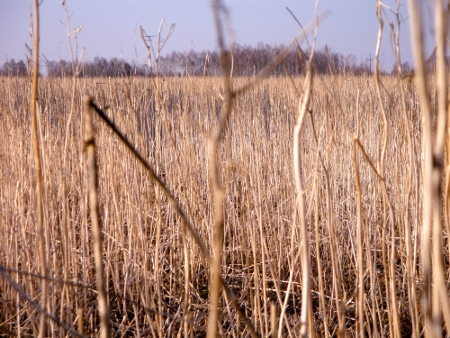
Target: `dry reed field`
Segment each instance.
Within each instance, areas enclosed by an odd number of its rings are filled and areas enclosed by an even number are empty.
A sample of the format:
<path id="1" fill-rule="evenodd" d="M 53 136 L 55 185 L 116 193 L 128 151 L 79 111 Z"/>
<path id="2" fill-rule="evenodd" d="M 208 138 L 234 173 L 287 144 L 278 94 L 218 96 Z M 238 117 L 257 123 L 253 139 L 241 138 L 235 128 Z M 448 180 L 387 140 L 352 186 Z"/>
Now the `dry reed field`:
<path id="1" fill-rule="evenodd" d="M 365 331 L 371 335 L 386 335 L 395 324 L 403 337 L 421 329 L 419 264 L 420 228 L 422 212 L 420 133 L 416 92 L 410 82 L 392 78 L 382 79 L 386 91 L 381 103 L 376 99 L 373 78 L 348 76 L 316 77 L 312 91 L 311 106 L 302 131 L 301 148 L 311 266 L 312 319 L 318 336 L 356 335 L 358 275 L 358 225 L 362 234 L 362 247 Z M 48 311 L 79 331 L 91 336 L 99 328 L 89 203 L 89 182 L 83 138 L 83 93 L 90 93 L 102 108 L 108 105 L 107 114 L 136 147 L 176 196 L 204 243 L 212 243 L 213 210 L 208 182 L 208 133 L 217 118 L 221 104 L 222 81 L 212 78 L 167 78 L 160 82 L 165 107 L 158 107 L 152 82 L 142 78 L 119 79 L 94 79 L 78 80 L 72 98 L 72 79 L 40 79 L 38 116 L 44 192 L 43 207 L 49 295 L 46 306 Z M 219 150 L 220 174 L 225 192 L 224 211 L 225 218 L 222 274 L 239 301 L 239 305 L 261 335 L 269 336 L 271 316 L 276 316 L 282 337 L 297 334 L 300 317 L 301 271 L 298 255 L 300 243 L 291 151 L 298 99 L 296 91 L 287 78 L 271 78 L 236 100 Z M 201 336 L 205 331 L 208 309 L 208 267 L 174 209 L 140 164 L 100 120 L 94 118 L 98 159 L 100 219 L 103 229 L 103 253 L 113 336 L 170 336 L 184 333 L 188 336 Z M 37 333 L 39 314 L 30 302 L 42 293 L 39 265 L 36 223 L 36 197 L 29 115 L 27 109 L 30 85 L 27 79 L 3 78 L 1 82 L 2 135 L 1 162 L 1 263 L 10 277 L 31 300 L 26 301 L 6 279 L 1 280 L 1 327 L 8 332 L 29 336 Z M 220 305 L 220 333 L 225 336 L 245 336 L 250 334 L 223 296 Z M 356 134 L 374 168 L 359 150 L 356 155 L 360 188 L 357 193 L 354 150 Z M 384 182 L 377 176 L 384 139 L 383 128 L 387 127 Z M 48 334 L 54 336 L 65 331 L 49 319 Z M 406 91 L 404 102 L 400 96 L 400 86 Z M 380 105 L 386 110 L 386 123 L 382 117 Z M 236 87 L 248 79 L 235 79 Z M 399 310 L 394 317 L 393 305 Z"/>
<path id="2" fill-rule="evenodd" d="M 450 185 L 447 70 L 445 55 L 445 11 L 436 11 L 436 61 L 432 72 L 426 69 L 418 14 L 410 1 L 416 67 L 413 74 L 402 74 L 398 56 L 399 75 L 381 76 L 378 62 L 381 33 L 381 2 L 377 2 L 380 30 L 373 75 L 356 76 L 349 73 L 315 75 L 310 62 L 304 60 L 305 76 L 267 77 L 295 44 L 281 51 L 263 71 L 252 78 L 232 77 L 231 61 L 223 40 L 219 1 L 213 4 L 224 78 L 155 76 L 114 78 L 38 77 L 38 18 L 36 14 L 33 74 L 28 77 L 0 77 L 0 317 L 0 335 L 26 337 L 366 337 L 442 337 L 450 335 L 449 275 Z M 313 31 L 308 25 L 302 34 Z M 142 39 L 149 38 L 141 28 Z"/>

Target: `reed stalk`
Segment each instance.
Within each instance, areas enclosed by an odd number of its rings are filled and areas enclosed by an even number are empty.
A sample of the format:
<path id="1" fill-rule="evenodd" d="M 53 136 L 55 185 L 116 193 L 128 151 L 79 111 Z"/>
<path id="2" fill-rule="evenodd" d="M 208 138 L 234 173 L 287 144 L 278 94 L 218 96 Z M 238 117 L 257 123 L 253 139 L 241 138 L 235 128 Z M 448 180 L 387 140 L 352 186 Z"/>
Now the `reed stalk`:
<path id="1" fill-rule="evenodd" d="M 221 288 L 220 280 L 222 273 L 222 261 L 224 238 L 224 190 L 221 183 L 219 173 L 218 149 L 223 132 L 225 130 L 229 116 L 231 112 L 232 100 L 232 91 L 229 64 L 229 54 L 225 47 L 225 43 L 220 10 L 223 4 L 218 0 L 212 2 L 220 56 L 220 60 L 223 74 L 224 86 L 224 97 L 222 109 L 215 129 L 211 135 L 208 153 L 209 163 L 210 186 L 212 198 L 212 204 L 214 211 L 214 226 L 213 249 L 214 255 L 211 268 L 211 289 L 207 336 L 209 338 L 213 338 L 217 336 L 218 332 L 219 312 L 220 306 L 219 300 Z"/>
<path id="2" fill-rule="evenodd" d="M 387 252 L 390 252 L 389 259 L 389 268 L 386 264 L 387 255 L 384 254 L 384 266 L 386 285 L 389 285 L 388 299 L 389 327 L 394 337 L 400 337 L 400 325 L 397 304 L 397 300 L 395 284 L 395 262 L 396 244 L 395 239 L 396 229 L 393 214 L 393 210 L 387 190 L 386 181 L 382 179 L 381 184 L 383 195 L 383 207 L 384 211 L 383 230 L 383 243 L 386 239 L 385 229 L 390 225 L 390 230 L 391 240 Z M 386 111 L 383 104 L 383 99 L 381 91 L 381 87 L 379 69 L 379 59 L 381 44 L 384 23 L 383 22 L 381 10 L 381 2 L 377 1 L 377 15 L 379 23 L 379 27 L 375 55 L 375 64 L 374 75 L 379 105 L 383 120 L 383 129 L 380 158 L 379 159 L 379 168 L 380 175 L 384 177 L 385 173 L 385 160 L 387 144 L 389 133 Z M 387 211 L 390 214 L 386 215 Z M 388 222 L 389 215 L 389 223 Z"/>
<path id="3" fill-rule="evenodd" d="M 441 305 L 448 309 L 448 297 L 443 286 L 442 245 L 441 237 L 442 227 L 440 195 L 440 183 L 443 165 L 444 138 L 446 125 L 447 111 L 447 100 L 446 71 L 443 62 L 443 55 L 445 55 L 445 37 L 446 33 L 443 12 L 441 4 L 436 3 L 437 48 L 437 69 L 438 107 L 436 119 L 436 138 L 433 137 L 433 113 L 430 105 L 424 56 L 423 18 L 420 6 L 415 0 L 409 0 L 410 20 L 414 60 L 416 69 L 415 73 L 422 113 L 422 124 L 423 132 L 422 151 L 424 159 L 422 168 L 423 176 L 423 223 L 421 256 L 422 264 L 422 310 L 424 315 L 425 337 L 442 337 Z M 445 306 L 442 302 L 446 302 Z"/>
<path id="4" fill-rule="evenodd" d="M 100 322 L 100 338 L 109 338 L 111 335 L 109 319 L 109 308 L 107 292 L 107 286 L 104 266 L 103 261 L 103 250 L 102 227 L 100 223 L 99 213 L 98 190 L 99 189 L 95 139 L 95 133 L 92 118 L 92 98 L 86 97 L 84 101 L 85 105 L 85 144 L 88 160 L 90 184 L 89 196 L 90 206 L 90 215 L 93 234 L 94 238 L 93 242 L 94 248 L 94 254 L 97 290 L 99 294 L 98 307 Z"/>
<path id="5" fill-rule="evenodd" d="M 39 7 L 39 0 L 34 0 L 34 12 L 33 47 L 33 65 L 32 84 L 30 108 L 31 112 L 33 149 L 35 166 L 36 189 L 37 195 L 36 205 L 37 221 L 38 252 L 39 258 L 41 275 L 48 277 L 47 257 L 46 248 L 44 217 L 43 204 L 44 193 L 43 182 L 43 177 L 41 163 L 40 143 L 38 129 L 37 111 L 39 71 L 39 30 L 40 26 Z M 46 279 L 42 279 L 41 284 L 42 292 L 41 303 L 44 309 L 46 309 L 48 300 L 48 283 Z M 40 338 L 46 336 L 45 315 L 41 314 L 38 334 Z"/>
<path id="6" fill-rule="evenodd" d="M 297 204 L 299 215 L 300 248 L 301 252 L 302 280 L 302 296 L 301 321 L 299 333 L 301 337 L 308 337 L 312 329 L 312 323 L 310 322 L 311 312 L 311 276 L 309 244 L 305 205 L 305 190 L 303 180 L 302 157 L 300 143 L 301 132 L 305 116 L 307 112 L 310 101 L 313 79 L 313 71 L 310 63 L 307 63 L 307 73 L 303 89 L 303 95 L 299 102 L 298 111 L 298 117 L 294 128 L 293 149 L 294 177 L 295 177 L 297 197 Z"/>
<path id="7" fill-rule="evenodd" d="M 433 318 L 436 322 L 436 331 L 439 325 L 441 330 L 443 325 L 439 322 L 443 316 L 447 333 L 450 332 L 450 300 L 448 296 L 448 288 L 445 274 L 443 258 L 444 254 L 443 243 L 443 209 L 441 201 L 441 194 L 443 190 L 441 186 L 442 178 L 445 171 L 444 162 L 444 154 L 446 141 L 447 118 L 449 113 L 448 98 L 448 78 L 446 53 L 448 38 L 448 26 L 449 4 L 444 5 L 439 1 L 435 1 L 435 8 L 436 54 L 436 70 L 437 106 L 435 140 L 433 152 L 433 167 L 434 173 L 433 182 L 434 196 L 435 202 L 433 206 L 433 232 L 432 247 L 433 269 L 433 282 L 434 286 L 433 295 Z"/>

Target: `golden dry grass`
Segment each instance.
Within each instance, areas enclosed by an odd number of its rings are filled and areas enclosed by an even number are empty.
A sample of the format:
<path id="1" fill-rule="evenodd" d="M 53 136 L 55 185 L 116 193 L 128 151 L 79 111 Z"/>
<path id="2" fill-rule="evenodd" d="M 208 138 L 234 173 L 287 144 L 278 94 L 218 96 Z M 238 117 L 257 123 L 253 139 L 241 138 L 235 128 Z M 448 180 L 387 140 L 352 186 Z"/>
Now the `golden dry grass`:
<path id="1" fill-rule="evenodd" d="M 418 100 L 413 83 L 392 77 L 383 78 L 382 103 L 377 98 L 373 77 L 336 76 L 315 77 L 309 114 L 304 123 L 301 145 L 312 272 L 311 278 L 314 328 L 318 336 L 357 335 L 357 289 L 358 285 L 357 238 L 357 191 L 353 150 L 358 123 L 360 143 L 372 162 L 372 168 L 359 147 L 357 157 L 361 187 L 361 217 L 365 325 L 364 329 L 369 336 L 387 336 L 397 320 L 405 337 L 421 331 L 423 324 L 420 316 L 420 240 L 422 212 L 421 141 Z M 41 78 L 39 88 L 38 113 L 44 194 L 44 220 L 47 260 L 51 280 L 47 311 L 85 335 L 96 335 L 99 325 L 92 236 L 88 201 L 89 179 L 83 140 L 83 94 L 90 94 L 149 162 L 174 193 L 210 250 L 213 239 L 213 211 L 208 180 L 208 136 L 215 124 L 222 105 L 222 81 L 215 78 L 157 78 L 165 109 L 155 95 L 156 88 L 149 79 L 79 79 L 72 98 L 72 79 Z M 242 308 L 262 337 L 270 335 L 271 311 L 276 310 L 276 320 L 283 311 L 282 336 L 295 336 L 299 329 L 301 298 L 301 267 L 297 258 L 300 243 L 292 158 L 292 141 L 299 100 L 297 92 L 287 78 L 271 78 L 237 98 L 219 149 L 220 173 L 225 191 L 225 232 L 223 254 L 223 277 L 236 295 Z M 206 333 L 209 289 L 209 269 L 190 235 L 183 233 L 180 218 L 140 165 L 105 125 L 95 118 L 99 173 L 100 221 L 103 227 L 103 252 L 108 285 L 111 329 L 114 336 L 202 336 Z M 0 265 L 31 299 L 38 299 L 41 293 L 36 220 L 36 185 L 33 167 L 29 106 L 29 79 L 1 78 L 0 85 L 1 136 L 0 159 Z M 0 330 L 32 337 L 39 328 L 39 315 L 34 306 L 18 294 L 3 277 L 0 281 Z M 224 336 L 249 336 L 248 331 L 222 295 L 219 332 Z M 387 113 L 387 143 L 384 167 L 387 197 L 383 196 L 382 181 L 373 170 L 380 166 L 383 137 L 382 105 Z M 47 336 L 62 336 L 65 330 L 48 318 Z M 185 271 L 189 271 L 188 296 L 185 300 Z M 242 86 L 249 79 L 233 79 L 234 87 Z M 404 86 L 406 113 L 400 93 L 400 86 Z M 391 306 L 397 306 L 399 318 L 393 318 Z M 290 274 L 292 278 L 290 294 L 286 294 Z M 71 99 L 74 103 L 73 114 L 69 120 Z M 183 240 L 188 252 L 187 270 Z M 304 79 L 294 79 L 298 87 Z M 395 292 L 396 304 L 390 302 Z"/>

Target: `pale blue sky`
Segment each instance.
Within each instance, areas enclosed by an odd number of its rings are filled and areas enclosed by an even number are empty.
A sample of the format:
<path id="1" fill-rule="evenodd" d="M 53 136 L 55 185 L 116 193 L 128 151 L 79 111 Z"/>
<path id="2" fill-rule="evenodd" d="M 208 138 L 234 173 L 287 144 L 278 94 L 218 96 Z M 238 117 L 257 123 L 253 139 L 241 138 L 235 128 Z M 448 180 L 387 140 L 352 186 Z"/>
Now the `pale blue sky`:
<path id="1" fill-rule="evenodd" d="M 185 51 L 191 47 L 196 50 L 216 49 L 216 35 L 209 0 L 121 0 L 66 0 L 67 6 L 71 15 L 70 22 L 72 30 L 83 24 L 83 28 L 78 36 L 79 54 L 82 48 L 86 48 L 86 58 L 91 61 L 95 56 L 123 58 L 130 61 L 136 58 L 135 45 L 136 39 L 137 58 L 140 63 L 145 61 L 146 51 L 139 34 L 139 28 L 141 24 L 148 34 L 156 34 L 162 17 L 166 19 L 165 33 L 173 22 L 176 26 L 174 33 L 164 49 L 163 54 L 176 50 Z M 229 0 L 226 4 L 230 12 L 234 38 L 237 43 L 255 45 L 259 42 L 271 44 L 288 44 L 299 31 L 299 27 L 285 8 L 289 7 L 304 26 L 314 17 L 314 0 Z M 358 62 L 365 60 L 374 55 L 378 24 L 375 9 L 376 0 L 321 0 L 319 4 L 319 11 L 330 10 L 332 14 L 320 25 L 317 46 L 322 47 L 326 44 L 336 52 L 355 55 Z M 7 58 L 24 59 L 26 53 L 25 42 L 30 46 L 29 26 L 32 0 L 0 0 L 0 66 Z M 48 59 L 55 60 L 63 59 L 69 60 L 70 56 L 65 25 L 67 21 L 61 0 L 44 0 L 40 7 L 41 17 L 41 51 Z M 403 19 L 401 39 L 402 57 L 403 61 L 411 61 L 411 56 L 407 4 L 403 0 L 401 10 Z M 387 24 L 385 26 L 381 56 L 382 64 L 386 70 L 391 70 L 395 60 L 390 43 Z M 384 3 L 394 6 L 396 2 L 391 0 Z"/>

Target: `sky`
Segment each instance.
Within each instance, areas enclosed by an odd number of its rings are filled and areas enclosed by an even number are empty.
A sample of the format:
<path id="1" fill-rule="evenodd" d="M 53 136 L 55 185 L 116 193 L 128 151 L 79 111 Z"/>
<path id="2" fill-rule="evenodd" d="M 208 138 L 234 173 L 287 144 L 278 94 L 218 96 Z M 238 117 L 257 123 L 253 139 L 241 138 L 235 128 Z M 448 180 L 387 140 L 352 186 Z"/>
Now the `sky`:
<path id="1" fill-rule="evenodd" d="M 140 25 L 150 35 L 156 35 L 164 17 L 163 36 L 168 32 L 171 24 L 175 24 L 175 30 L 162 51 L 163 55 L 173 51 L 204 50 L 213 50 L 217 48 L 217 41 L 210 0 L 65 0 L 70 17 L 69 24 L 71 32 L 82 26 L 77 36 L 78 57 L 85 48 L 85 60 L 92 60 L 96 56 L 104 57 L 108 59 L 113 57 L 122 58 L 130 62 L 134 60 L 144 64 L 148 53 L 140 37 Z M 229 41 L 255 46 L 260 42 L 271 44 L 289 44 L 300 31 L 300 27 L 285 8 L 288 7 L 305 27 L 315 17 L 315 0 L 230 0 L 225 2 L 230 18 Z M 331 13 L 319 24 L 316 47 L 321 48 L 327 45 L 332 51 L 346 55 L 353 54 L 358 62 L 364 62 L 374 58 L 378 27 L 375 0 L 321 0 L 318 5 L 318 12 L 327 10 Z M 31 46 L 30 29 L 31 14 L 34 13 L 32 0 L 0 0 L 0 66 L 8 59 L 23 60 L 27 52 L 26 44 Z M 40 52 L 49 60 L 71 59 L 67 30 L 68 20 L 61 0 L 43 0 L 40 6 Z M 412 61 L 408 20 L 408 12 L 406 0 L 401 0 L 400 10 L 402 21 L 400 39 L 402 61 Z M 385 24 L 380 59 L 382 66 L 385 70 L 391 70 L 395 60 L 389 36 L 388 25 Z M 385 4 L 395 7 L 395 1 L 387 0 Z M 428 46 L 432 46 L 432 39 L 428 37 Z M 395 19 L 386 8 L 391 21 Z M 426 9 L 425 20 L 431 16 Z M 72 39 L 74 49 L 76 41 Z M 434 49 L 429 47 L 429 54 Z"/>

